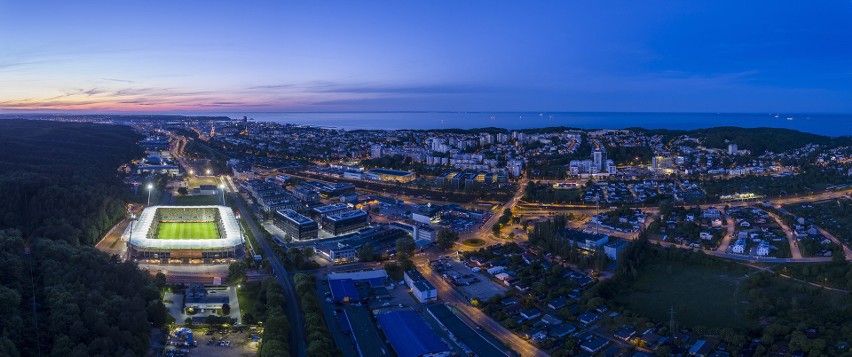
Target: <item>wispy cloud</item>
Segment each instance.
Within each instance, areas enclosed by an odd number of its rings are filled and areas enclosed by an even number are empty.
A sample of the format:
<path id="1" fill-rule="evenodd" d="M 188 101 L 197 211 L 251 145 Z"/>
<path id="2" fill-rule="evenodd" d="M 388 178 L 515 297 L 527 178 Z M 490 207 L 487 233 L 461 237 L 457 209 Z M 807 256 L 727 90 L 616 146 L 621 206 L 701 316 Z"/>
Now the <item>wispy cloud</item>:
<path id="1" fill-rule="evenodd" d="M 128 83 L 134 83 L 134 81 L 130 80 L 121 79 L 111 78 L 101 78 L 102 80 L 107 81 L 113 82 Z"/>

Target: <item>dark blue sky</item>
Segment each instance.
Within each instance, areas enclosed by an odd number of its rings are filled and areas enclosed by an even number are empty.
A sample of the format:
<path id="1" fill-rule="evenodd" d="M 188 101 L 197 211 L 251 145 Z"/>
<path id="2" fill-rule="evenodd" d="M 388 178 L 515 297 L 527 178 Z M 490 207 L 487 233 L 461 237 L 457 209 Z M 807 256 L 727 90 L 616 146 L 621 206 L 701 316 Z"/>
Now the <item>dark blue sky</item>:
<path id="1" fill-rule="evenodd" d="M 0 2 L 0 110 L 163 111 L 392 111 L 396 110 L 507 111 L 660 111 L 720 112 L 852 112 L 852 1 L 540 1 L 431 1 L 427 2 L 365 1 L 282 2 L 146 1 Z"/>

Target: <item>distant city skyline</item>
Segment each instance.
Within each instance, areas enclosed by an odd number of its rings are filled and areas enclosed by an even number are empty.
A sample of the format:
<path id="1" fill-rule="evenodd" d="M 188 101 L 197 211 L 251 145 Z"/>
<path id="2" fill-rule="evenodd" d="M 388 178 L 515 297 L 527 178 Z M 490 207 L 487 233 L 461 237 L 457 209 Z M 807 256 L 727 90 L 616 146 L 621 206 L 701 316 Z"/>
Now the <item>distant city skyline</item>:
<path id="1" fill-rule="evenodd" d="M 655 1 L 505 3 L 479 1 L 413 3 L 363 2 L 283 3 L 270 1 L 253 3 L 167 2 L 81 4 L 66 2 L 46 4 L 0 0 L 0 113 L 53 111 L 159 113 L 303 111 L 312 112 L 363 111 L 494 111 L 647 112 L 852 113 L 852 2 L 828 1 L 817 4 L 763 1 L 746 5 L 734 1 L 690 3 Z"/>

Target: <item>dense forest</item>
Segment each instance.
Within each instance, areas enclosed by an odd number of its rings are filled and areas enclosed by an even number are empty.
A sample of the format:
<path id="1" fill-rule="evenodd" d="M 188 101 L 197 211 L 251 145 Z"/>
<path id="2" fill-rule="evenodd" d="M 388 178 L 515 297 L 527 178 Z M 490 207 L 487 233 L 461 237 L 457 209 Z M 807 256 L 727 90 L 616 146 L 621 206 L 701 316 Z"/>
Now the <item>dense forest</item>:
<path id="1" fill-rule="evenodd" d="M 117 168 L 134 157 L 140 157 L 143 153 L 135 143 L 142 138 L 127 127 L 41 121 L 1 120 L 0 125 L 0 141 L 4 149 L 0 151 L 0 209 L 0 227 L 19 229 L 26 237 L 35 236 L 87 245 L 92 244 L 123 215 L 125 200 L 129 192 L 117 176 Z"/>
<path id="2" fill-rule="evenodd" d="M 739 319 L 725 322 L 726 327 L 718 327 L 678 324 L 680 330 L 716 336 L 738 355 L 779 355 L 792 352 L 802 352 L 808 355 L 841 355 L 838 346 L 852 335 L 852 298 L 849 294 L 820 289 L 730 261 L 709 256 L 705 253 L 655 247 L 648 242 L 647 234 L 643 233 L 620 254 L 615 277 L 598 284 L 585 295 L 585 301 L 629 301 L 629 297 L 646 293 L 647 287 L 637 286 L 637 280 L 651 280 L 660 285 L 685 270 L 702 272 L 704 279 L 710 271 L 722 276 L 735 277 L 738 281 L 726 294 L 735 293 L 733 301 Z M 653 322 L 616 302 L 616 308 L 622 309 L 625 322 L 661 327 L 657 332 L 663 335 L 671 333 L 665 324 L 669 305 L 663 306 L 658 320 Z M 694 300 L 701 299 L 687 291 L 678 291 L 664 290 L 668 295 L 683 296 L 684 300 L 675 305 L 683 316 L 692 310 L 700 311 L 711 307 Z M 816 266 L 820 272 L 832 271 L 842 279 L 849 279 L 850 275 L 842 276 L 848 269 L 848 262 L 836 261 Z M 795 268 L 780 267 L 784 274 L 807 275 L 811 272 L 792 272 L 796 269 L 808 269 L 811 265 L 800 265 Z M 661 347 L 662 351 L 671 352 L 685 347 L 674 344 Z M 719 306 L 711 306 L 715 310 L 730 308 L 719 302 Z M 661 275 L 652 268 L 661 266 L 666 267 Z"/>
<path id="3" fill-rule="evenodd" d="M 128 127 L 77 123 L 17 120 L 0 120 L 0 183 L 0 258 L 4 273 L 0 275 L 0 301 L 7 310 L 0 325 L 0 355 L 141 356 L 147 348 L 151 326 L 160 326 L 166 322 L 166 312 L 152 278 L 131 263 L 123 263 L 92 248 L 97 239 L 123 216 L 124 204 L 130 195 L 117 170 L 118 166 L 143 153 L 135 143 L 142 138 Z"/>
<path id="4" fill-rule="evenodd" d="M 810 144 L 831 145 L 848 145 L 851 140 L 849 136 L 834 138 L 787 129 L 777 128 L 751 128 L 729 127 L 715 127 L 711 128 L 690 130 L 668 130 L 664 129 L 648 130 L 637 128 L 632 129 L 644 132 L 649 135 L 662 135 L 670 139 L 676 136 L 685 135 L 692 137 L 703 138 L 706 146 L 713 148 L 727 149 L 728 143 L 736 143 L 739 149 L 748 149 L 754 154 L 761 154 L 766 151 L 781 152 L 796 149 Z"/>

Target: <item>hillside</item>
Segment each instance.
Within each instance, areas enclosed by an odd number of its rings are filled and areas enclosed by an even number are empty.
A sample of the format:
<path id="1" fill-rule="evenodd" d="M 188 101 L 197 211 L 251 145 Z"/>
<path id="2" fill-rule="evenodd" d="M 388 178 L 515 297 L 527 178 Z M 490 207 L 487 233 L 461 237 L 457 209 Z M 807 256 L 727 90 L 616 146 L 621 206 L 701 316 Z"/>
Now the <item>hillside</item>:
<path id="1" fill-rule="evenodd" d="M 631 129 L 644 132 L 650 135 L 662 135 L 668 139 L 682 135 L 704 139 L 706 147 L 726 149 L 729 142 L 736 143 L 739 149 L 749 150 L 756 154 L 760 154 L 766 151 L 781 152 L 796 149 L 811 144 L 831 145 L 836 142 L 849 141 L 849 137 L 834 138 L 787 129 L 773 128 L 713 127 L 693 130 L 667 130 L 663 129 L 649 130 L 638 128 Z"/>

